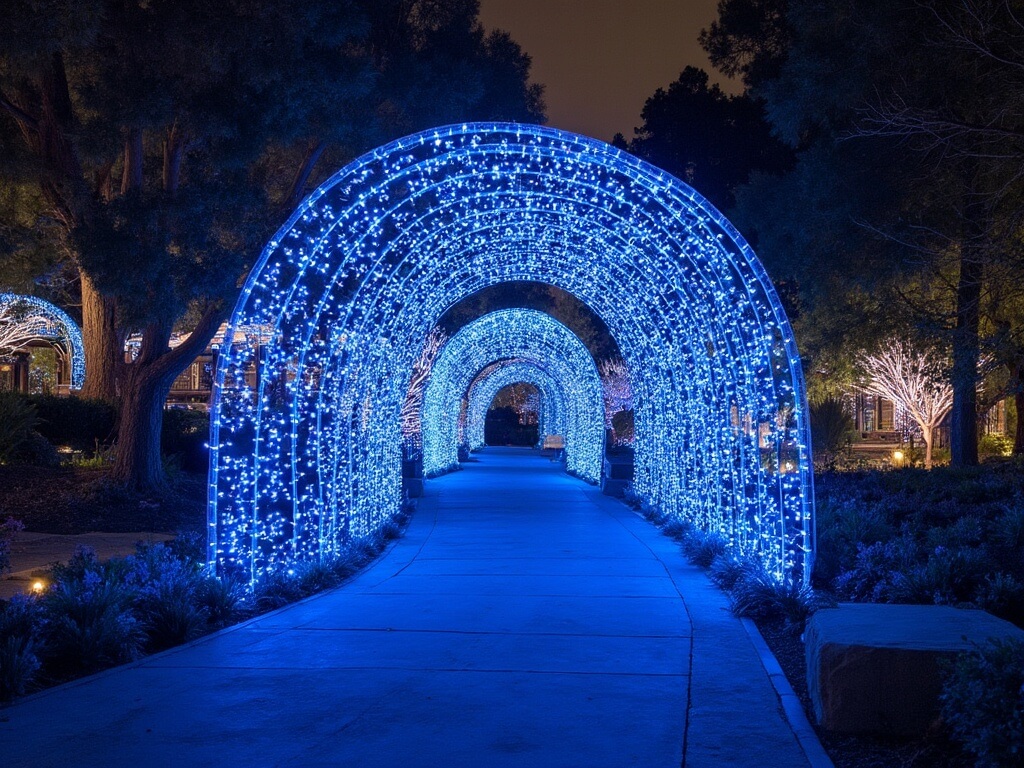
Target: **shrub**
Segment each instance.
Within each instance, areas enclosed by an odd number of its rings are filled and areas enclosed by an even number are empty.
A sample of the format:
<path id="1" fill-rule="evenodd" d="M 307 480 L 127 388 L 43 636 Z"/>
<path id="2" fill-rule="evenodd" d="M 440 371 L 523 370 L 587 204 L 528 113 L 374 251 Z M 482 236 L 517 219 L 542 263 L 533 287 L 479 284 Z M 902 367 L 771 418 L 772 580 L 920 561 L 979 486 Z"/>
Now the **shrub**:
<path id="1" fill-rule="evenodd" d="M 161 450 L 164 455 L 176 457 L 180 469 L 187 472 L 205 472 L 209 465 L 209 450 L 207 446 L 210 430 L 210 418 L 206 412 L 181 409 L 165 409 L 163 413 L 163 427 L 161 435 Z"/>
<path id="2" fill-rule="evenodd" d="M 347 578 L 359 570 L 362 564 L 357 556 L 351 550 L 347 550 L 331 562 L 331 567 L 335 574 L 341 579 Z"/>
<path id="3" fill-rule="evenodd" d="M 976 765 L 985 767 L 1018 766 L 1024 761 L 1024 642 L 1012 640 L 994 641 L 972 652 L 961 654 L 947 668 L 944 687 L 941 697 L 943 718 L 955 737 L 976 759 Z"/>
<path id="4" fill-rule="evenodd" d="M 149 545 L 139 545 L 136 554 L 124 559 L 123 583 L 134 592 L 136 608 L 144 624 L 150 650 L 159 650 L 186 642 L 198 636 L 208 624 L 208 617 L 199 599 L 199 592 L 203 582 L 203 577 L 199 566 L 193 561 L 181 558 L 169 547 L 161 543 Z"/>
<path id="5" fill-rule="evenodd" d="M 694 564 L 707 569 L 717 557 L 725 553 L 727 545 L 726 539 L 720 533 L 692 530 L 684 539 L 682 543 L 682 549 L 687 558 Z"/>
<path id="6" fill-rule="evenodd" d="M 770 573 L 759 563 L 750 561 L 742 568 L 730 592 L 733 613 L 737 616 L 759 620 L 784 619 L 791 628 L 802 629 L 808 617 L 819 608 L 833 604 L 831 600 L 817 593 L 809 587 L 789 580 L 779 580 L 775 575 Z"/>
<path id="7" fill-rule="evenodd" d="M 1018 553 L 1024 550 L 1024 506 L 1018 506 L 1007 508 L 992 522 L 990 539 L 996 546 Z"/>
<path id="8" fill-rule="evenodd" d="M 38 637 L 40 620 L 39 611 L 35 599 L 25 596 L 17 596 L 0 609 L 0 701 L 9 700 L 26 692 L 40 668 Z"/>
<path id="9" fill-rule="evenodd" d="M 981 608 L 1018 626 L 1024 626 L 1024 584 L 1012 575 L 1004 573 L 988 574 L 983 583 L 979 584 L 974 597 L 974 602 Z"/>
<path id="10" fill-rule="evenodd" d="M 386 521 L 380 528 L 380 534 L 384 541 L 391 541 L 401 537 L 401 525 L 393 518 Z"/>
<path id="11" fill-rule="evenodd" d="M 214 624 L 226 624 L 234 617 L 238 609 L 238 605 L 242 598 L 243 590 L 238 581 L 229 576 L 222 578 L 207 576 L 201 581 L 197 594 L 197 603 L 205 611 L 209 621 Z"/>
<path id="12" fill-rule="evenodd" d="M 853 600 L 873 602 L 899 602 L 910 592 L 906 575 L 918 566 L 918 549 L 913 539 L 904 538 L 867 545 L 859 544 L 853 567 L 839 575 L 835 581 L 835 589 L 843 597 Z"/>
<path id="13" fill-rule="evenodd" d="M 827 398 L 810 407 L 811 443 L 817 463 L 827 469 L 834 469 L 839 453 L 850 444 L 854 425 L 841 400 L 834 398 Z"/>
<path id="14" fill-rule="evenodd" d="M 0 392 L 0 463 L 7 463 L 17 458 L 19 453 L 30 439 L 39 422 L 38 415 L 34 406 L 23 396 L 17 393 L 7 392 Z"/>
<path id="15" fill-rule="evenodd" d="M 12 542 L 16 536 L 24 527 L 21 522 L 12 518 L 8 518 L 4 523 L 0 524 L 0 576 L 10 569 L 10 551 Z"/>
<path id="16" fill-rule="evenodd" d="M 615 412 L 612 417 L 612 427 L 614 434 L 615 444 L 621 446 L 633 443 L 635 434 L 634 413 L 632 409 Z"/>
<path id="17" fill-rule="evenodd" d="M 261 610 L 272 610 L 301 599 L 305 596 L 293 569 L 279 568 L 265 573 L 257 582 L 254 589 L 254 597 L 257 608 Z"/>
<path id="18" fill-rule="evenodd" d="M 1010 435 L 1002 434 L 990 434 L 982 435 L 978 442 L 978 453 L 980 458 L 995 457 L 1009 457 L 1012 453 L 1014 443 L 1014 439 Z"/>
<path id="19" fill-rule="evenodd" d="M 87 570 L 81 579 L 61 579 L 49 589 L 43 599 L 47 620 L 45 633 L 48 663 L 58 672 L 93 672 L 107 666 L 135 659 L 139 654 L 144 637 L 141 624 L 130 609 L 131 593 L 124 585 L 105 577 L 99 570 Z"/>
<path id="20" fill-rule="evenodd" d="M 752 564 L 748 558 L 727 553 L 714 559 L 710 567 L 708 575 L 712 582 L 726 591 L 730 591 L 745 571 Z"/>
<path id="21" fill-rule="evenodd" d="M 906 581 L 907 593 L 894 595 L 890 602 L 903 601 L 955 605 L 970 601 L 985 578 L 986 572 L 990 564 L 986 554 L 982 549 L 969 547 L 946 548 L 939 546 L 929 554 L 925 565 L 912 569 Z"/>
<path id="22" fill-rule="evenodd" d="M 815 557 L 814 574 L 819 583 L 831 584 L 841 571 L 850 566 L 856 558 L 859 544 L 890 540 L 895 534 L 894 528 L 889 524 L 884 515 L 876 506 L 855 498 L 843 497 L 823 501 L 817 508 L 818 550 Z"/>
<path id="23" fill-rule="evenodd" d="M 54 446 L 66 446 L 79 451 L 90 451 L 100 444 L 110 444 L 116 437 L 116 426 L 117 412 L 114 406 L 102 400 L 92 400 L 75 397 L 61 397 L 50 395 L 33 395 L 28 399 L 37 409 L 39 420 L 38 431 Z"/>
<path id="24" fill-rule="evenodd" d="M 693 532 L 693 525 L 687 521 L 676 518 L 667 518 L 660 527 L 663 534 L 678 541 L 682 541 Z"/>

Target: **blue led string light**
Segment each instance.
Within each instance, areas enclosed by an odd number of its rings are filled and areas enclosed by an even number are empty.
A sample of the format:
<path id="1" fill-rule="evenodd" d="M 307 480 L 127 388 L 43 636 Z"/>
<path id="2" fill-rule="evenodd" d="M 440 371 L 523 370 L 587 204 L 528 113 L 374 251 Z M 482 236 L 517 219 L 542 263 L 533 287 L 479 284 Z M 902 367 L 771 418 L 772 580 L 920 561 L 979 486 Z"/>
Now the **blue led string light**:
<path id="1" fill-rule="evenodd" d="M 537 389 L 540 401 L 538 417 L 538 431 L 540 439 L 547 435 L 566 435 L 567 428 L 566 415 L 568 409 L 563 388 L 556 379 L 538 364 L 514 359 L 487 366 L 474 380 L 470 386 L 465 419 L 466 423 L 465 436 L 470 450 L 477 450 L 485 446 L 485 432 L 486 416 L 497 394 L 505 387 L 516 384 L 530 384 Z"/>
<path id="2" fill-rule="evenodd" d="M 635 489 L 640 496 L 669 515 L 724 534 L 739 550 L 759 556 L 777 576 L 805 580 L 813 547 L 812 480 L 805 394 L 795 343 L 777 295 L 749 246 L 723 216 L 687 184 L 606 144 L 557 130 L 512 124 L 475 124 L 434 129 L 388 144 L 351 163 L 314 192 L 268 245 L 249 277 L 232 317 L 232 328 L 258 328 L 254 342 L 223 351 L 218 369 L 211 435 L 210 556 L 222 573 L 237 572 L 251 578 L 280 564 L 332 554 L 380 527 L 400 505 L 400 412 L 415 359 L 428 332 L 448 307 L 478 290 L 510 280 L 553 284 L 587 304 L 608 326 L 630 371 L 635 413 Z"/>
<path id="3" fill-rule="evenodd" d="M 458 464 L 459 427 L 466 399 L 472 384 L 484 368 L 501 359 L 527 362 L 546 371 L 560 385 L 565 405 L 565 457 L 568 471 L 592 482 L 599 482 L 602 459 L 604 413 L 601 381 L 592 356 L 580 340 L 565 326 L 545 313 L 529 309 L 510 309 L 489 313 L 466 325 L 450 338 L 438 353 L 424 392 L 421 422 L 425 472 L 428 476 L 456 468 Z"/>
<path id="4" fill-rule="evenodd" d="M 0 292 L 0 334 L 18 342 L 14 346 L 20 347 L 33 341 L 45 341 L 54 345 L 69 359 L 70 377 L 69 389 L 78 390 L 83 387 L 85 376 L 85 360 L 82 333 L 76 323 L 61 309 L 49 302 L 35 297 Z"/>

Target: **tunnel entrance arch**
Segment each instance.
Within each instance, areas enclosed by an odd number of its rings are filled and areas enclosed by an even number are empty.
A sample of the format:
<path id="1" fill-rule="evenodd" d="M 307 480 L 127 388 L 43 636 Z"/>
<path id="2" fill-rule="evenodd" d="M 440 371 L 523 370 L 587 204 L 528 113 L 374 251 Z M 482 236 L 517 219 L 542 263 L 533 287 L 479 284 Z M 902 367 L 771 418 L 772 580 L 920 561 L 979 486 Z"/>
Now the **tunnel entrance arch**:
<path id="1" fill-rule="evenodd" d="M 812 482 L 804 385 L 791 329 L 768 277 L 746 242 L 724 217 L 687 184 L 601 142 L 554 129 L 512 124 L 472 124 L 432 129 L 383 146 L 342 169 L 311 195 L 270 242 L 250 275 L 232 317 L 232 333 L 249 331 L 251 340 L 224 351 L 218 368 L 211 439 L 210 558 L 221 572 L 236 571 L 250 578 L 295 560 L 329 556 L 382 526 L 400 506 L 401 413 L 412 365 L 429 330 L 449 306 L 488 286 L 511 281 L 546 282 L 576 296 L 607 324 L 630 370 L 635 403 L 635 487 L 639 496 L 666 514 L 723 534 L 738 550 L 760 556 L 777 577 L 806 579 L 813 548 Z"/>
<path id="2" fill-rule="evenodd" d="M 455 468 L 458 464 L 459 428 L 463 423 L 463 406 L 477 377 L 487 367 L 501 360 L 525 361 L 548 372 L 563 394 L 567 468 L 571 472 L 595 484 L 600 479 L 603 436 L 603 403 L 601 381 L 594 361 L 586 347 L 567 327 L 545 313 L 530 309 L 509 309 L 489 313 L 467 324 L 448 341 L 438 354 L 424 392 L 422 424 L 425 473 L 435 474 Z"/>

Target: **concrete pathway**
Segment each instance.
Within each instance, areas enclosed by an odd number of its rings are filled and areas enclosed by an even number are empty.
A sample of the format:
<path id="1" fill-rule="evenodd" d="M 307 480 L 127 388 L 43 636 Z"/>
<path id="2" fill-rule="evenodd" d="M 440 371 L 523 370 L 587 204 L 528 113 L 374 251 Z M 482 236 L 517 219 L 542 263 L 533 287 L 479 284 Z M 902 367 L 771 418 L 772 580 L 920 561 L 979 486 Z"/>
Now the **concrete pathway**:
<path id="1" fill-rule="evenodd" d="M 489 449 L 461 472 L 431 482 L 405 537 L 359 577 L 345 586 L 191 644 L 107 673 L 30 697 L 0 712 L 0 761 L 6 766 L 167 766 L 494 766 L 801 766 L 807 763 L 750 638 L 703 575 L 683 562 L 676 545 L 621 504 L 563 473 L 534 452 Z"/>

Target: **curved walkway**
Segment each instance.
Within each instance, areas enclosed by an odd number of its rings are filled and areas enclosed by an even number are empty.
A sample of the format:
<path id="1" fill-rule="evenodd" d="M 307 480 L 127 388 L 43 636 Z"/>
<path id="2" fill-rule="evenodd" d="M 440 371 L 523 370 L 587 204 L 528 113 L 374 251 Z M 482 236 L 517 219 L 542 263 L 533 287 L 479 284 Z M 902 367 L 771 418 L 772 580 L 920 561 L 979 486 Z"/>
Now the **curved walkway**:
<path id="1" fill-rule="evenodd" d="M 528 450 L 489 449 L 463 471 L 430 482 L 405 537 L 355 580 L 339 588 L 169 652 L 39 694 L 0 711 L 0 752 L 4 766 L 124 765 L 375 766 L 588 766 L 799 766 L 807 763 L 750 638 L 703 575 L 684 563 L 675 544 L 627 509 Z"/>

